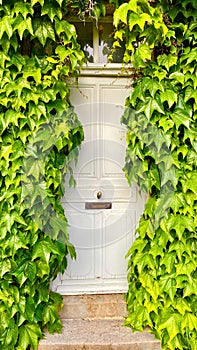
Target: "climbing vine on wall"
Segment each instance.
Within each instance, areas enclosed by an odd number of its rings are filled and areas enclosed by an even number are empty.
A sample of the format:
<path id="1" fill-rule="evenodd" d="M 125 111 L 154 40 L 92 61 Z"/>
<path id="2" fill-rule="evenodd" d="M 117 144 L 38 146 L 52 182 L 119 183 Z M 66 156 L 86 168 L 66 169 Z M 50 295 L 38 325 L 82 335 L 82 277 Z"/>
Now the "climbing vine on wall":
<path id="1" fill-rule="evenodd" d="M 149 2 L 145 0 L 131 0 L 118 8 L 114 15 L 114 23 L 117 28 L 116 37 L 118 46 L 125 37 L 126 45 L 124 59 L 126 63 L 131 63 L 133 68 L 132 72 L 134 80 L 133 88 L 126 107 L 122 121 L 128 128 L 127 139 L 128 145 L 124 170 L 129 183 L 137 182 L 141 190 L 146 191 L 149 195 L 137 232 L 138 236 L 128 253 L 129 261 L 129 270 L 128 275 L 129 289 L 126 297 L 129 314 L 126 320 L 126 325 L 130 326 L 135 330 L 141 330 L 148 325 L 152 331 L 161 341 L 163 349 L 197 349 L 197 239 L 196 235 L 197 225 L 197 131 L 196 127 L 197 111 L 197 73 L 196 69 L 197 53 L 197 4 L 195 0 L 164 0 Z"/>
<path id="2" fill-rule="evenodd" d="M 76 75 L 84 61 L 84 55 L 77 41 L 77 35 L 74 25 L 69 23 L 68 19 L 72 14 L 84 20 L 86 16 L 96 21 L 100 15 L 105 15 L 105 8 L 103 1 L 39 0 L 0 0 L 0 164 L 0 320 L 0 349 L 5 350 L 16 350 L 37 349 L 39 339 L 43 337 L 43 329 L 47 327 L 50 332 L 61 331 L 61 323 L 57 313 L 62 304 L 62 296 L 50 291 L 50 281 L 56 277 L 59 271 L 63 273 L 67 265 L 67 254 L 75 258 L 75 249 L 69 241 L 68 224 L 60 200 L 64 192 L 64 179 L 66 174 L 70 173 L 70 185 L 75 183 L 72 173 L 71 161 L 77 161 L 78 149 L 83 139 L 83 129 L 69 101 L 69 90 L 66 82 L 69 75 Z M 120 2 L 111 0 L 117 7 Z"/>
<path id="3" fill-rule="evenodd" d="M 22 1 L 2 0 L 0 4 L 0 162 L 0 318 L 0 349 L 5 350 L 14 350 L 37 349 L 38 341 L 42 336 L 43 328 L 47 326 L 50 332 L 61 331 L 61 323 L 58 317 L 58 311 L 62 303 L 61 296 L 49 290 L 50 280 L 56 277 L 58 272 L 63 272 L 67 265 L 67 254 L 75 256 L 74 248 L 69 242 L 67 221 L 59 201 L 63 193 L 63 185 L 64 175 L 70 171 L 72 180 L 71 160 L 77 157 L 78 147 L 83 139 L 83 130 L 69 102 L 69 90 L 65 83 L 66 77 L 77 72 L 84 56 L 78 44 L 75 29 L 64 17 L 67 11 L 62 0 L 55 1 Z"/>
<path id="4" fill-rule="evenodd" d="M 106 15 L 106 4 L 113 4 L 116 9 L 114 15 L 115 35 L 114 50 L 124 41 L 125 48 L 124 63 L 131 63 L 131 73 L 134 81 L 131 95 L 128 99 L 122 122 L 128 127 L 125 173 L 129 183 L 136 181 L 142 190 L 150 194 L 137 231 L 138 237 L 128 253 L 129 266 L 127 302 L 129 315 L 125 323 L 137 331 L 149 326 L 154 334 L 161 340 L 163 349 L 196 349 L 197 319 L 196 225 L 197 164 L 196 111 L 197 101 L 196 88 L 197 84 L 196 71 L 197 6 L 195 0 L 158 0 L 153 1 L 141 0 L 78 1 L 64 0 L 0 0 L 0 193 L 0 346 L 2 350 L 16 350 L 36 349 L 45 326 L 51 332 L 62 330 L 57 313 L 62 303 L 62 296 L 50 291 L 50 281 L 67 267 L 67 253 L 75 258 L 75 249 L 69 241 L 68 226 L 60 201 L 64 191 L 64 176 L 70 172 L 70 182 L 74 183 L 70 162 L 77 159 L 78 148 L 83 139 L 82 127 L 69 101 L 69 91 L 66 81 L 68 76 L 77 74 L 85 57 L 78 44 L 75 28 L 69 21 L 69 16 L 74 14 L 84 20 L 87 16 L 94 20 Z"/>

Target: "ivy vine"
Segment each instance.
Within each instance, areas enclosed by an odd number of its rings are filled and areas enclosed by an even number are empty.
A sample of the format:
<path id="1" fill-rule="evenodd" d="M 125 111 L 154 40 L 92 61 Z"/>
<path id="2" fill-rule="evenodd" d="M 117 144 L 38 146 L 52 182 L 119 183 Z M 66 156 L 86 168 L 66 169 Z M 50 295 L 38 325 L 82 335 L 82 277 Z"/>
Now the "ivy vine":
<path id="1" fill-rule="evenodd" d="M 77 42 L 75 27 L 66 20 L 67 2 L 36 0 L 23 1 L 1 0 L 0 5 L 0 170 L 0 317 L 0 349 L 5 350 L 14 350 L 37 349 L 39 339 L 43 337 L 43 328 L 48 327 L 49 332 L 61 331 L 61 323 L 58 316 L 58 312 L 62 304 L 62 297 L 49 289 L 51 279 L 55 278 L 58 272 L 63 272 L 67 265 L 67 255 L 75 256 L 75 250 L 69 241 L 68 226 L 60 201 L 63 191 L 64 175 L 70 171 L 72 180 L 71 160 L 77 157 L 78 147 L 83 139 L 83 129 L 69 102 L 69 91 L 64 78 L 77 72 L 85 57 Z"/>
<path id="2" fill-rule="evenodd" d="M 125 37 L 126 45 L 124 61 L 132 64 L 134 81 L 133 88 L 130 96 L 127 100 L 125 112 L 122 121 L 128 128 L 127 139 L 128 145 L 124 170 L 129 183 L 133 181 L 137 182 L 141 190 L 150 193 L 137 229 L 138 236 L 128 253 L 129 261 L 128 283 L 129 287 L 126 297 L 129 315 L 124 323 L 136 330 L 143 330 L 147 325 L 160 341 L 163 349 L 181 350 L 186 349 L 197 350 L 197 241 L 196 237 L 197 223 L 196 215 L 197 201 L 197 131 L 196 127 L 197 111 L 197 95 L 196 91 L 197 83 L 196 73 L 197 31 L 197 4 L 195 0 L 160 0 L 151 2 L 144 0 L 132 0 L 121 5 L 114 14 L 114 23 L 117 28 L 116 37 L 118 46 Z"/>
<path id="3" fill-rule="evenodd" d="M 37 349 L 39 340 L 43 337 L 43 330 L 46 326 L 50 332 L 61 331 L 61 323 L 58 316 L 58 311 L 62 304 L 62 296 L 50 291 L 50 281 L 66 269 L 68 253 L 75 258 L 75 249 L 69 241 L 68 226 L 60 201 L 64 191 L 64 177 L 70 171 L 70 183 L 74 183 L 70 162 L 77 159 L 78 149 L 83 139 L 83 129 L 69 101 L 69 90 L 66 84 L 66 77 L 77 74 L 85 59 L 78 43 L 75 27 L 67 21 L 73 13 L 83 19 L 87 16 L 95 20 L 106 14 L 106 4 L 114 4 L 115 9 L 114 15 L 115 35 L 114 50 L 124 41 L 125 50 L 124 62 L 130 64 L 134 82 L 131 94 L 127 101 L 122 121 L 128 128 L 127 140 L 128 145 L 124 170 L 129 183 L 135 181 L 143 191 L 148 192 L 149 196 L 137 230 L 138 236 L 129 252 L 129 271 L 128 275 L 129 289 L 126 297 L 129 314 L 125 323 L 136 331 L 148 326 L 161 341 L 163 349 L 187 349 L 196 350 L 197 336 L 197 271 L 196 244 L 197 146 L 196 117 L 197 103 L 196 89 L 197 85 L 196 71 L 197 7 L 195 0 L 129 0 L 90 1 L 52 0 L 0 0 L 0 139 L 0 292 L 0 345 L 2 350 L 16 350 Z"/>

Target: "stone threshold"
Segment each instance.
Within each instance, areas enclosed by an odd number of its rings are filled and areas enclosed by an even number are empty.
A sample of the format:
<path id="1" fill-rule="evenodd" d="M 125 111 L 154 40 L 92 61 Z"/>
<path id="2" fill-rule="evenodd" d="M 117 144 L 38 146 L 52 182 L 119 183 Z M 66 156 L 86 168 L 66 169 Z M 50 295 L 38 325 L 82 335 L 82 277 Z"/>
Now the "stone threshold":
<path id="1" fill-rule="evenodd" d="M 120 293 L 112 294 L 93 294 L 71 295 L 63 296 L 63 300 L 64 306 L 62 311 L 61 309 L 60 318 L 63 319 L 107 319 L 111 318 L 115 319 L 116 318 L 123 319 L 127 316 L 126 303 L 124 299 L 124 294 Z"/>
<path id="2" fill-rule="evenodd" d="M 46 334 L 46 339 L 40 341 L 40 344 L 38 350 L 100 350 L 161 350 L 160 341 L 155 339 L 153 335 L 148 332 L 132 332 L 131 329 L 122 325 L 123 320 L 102 319 L 102 320 L 95 319 L 95 320 L 66 319 L 62 320 L 63 324 L 62 334 L 53 334 L 55 335 Z"/>

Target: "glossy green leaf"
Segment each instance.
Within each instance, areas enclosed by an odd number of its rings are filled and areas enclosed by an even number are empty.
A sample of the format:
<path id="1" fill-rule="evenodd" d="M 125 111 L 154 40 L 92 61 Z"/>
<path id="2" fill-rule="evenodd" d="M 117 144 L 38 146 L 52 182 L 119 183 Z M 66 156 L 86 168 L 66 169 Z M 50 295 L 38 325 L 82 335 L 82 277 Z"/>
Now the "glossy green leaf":
<path id="1" fill-rule="evenodd" d="M 39 3 L 42 7 L 44 4 L 44 0 L 31 0 L 31 4 L 32 8 L 36 3 Z"/>
<path id="2" fill-rule="evenodd" d="M 155 99 L 153 98 L 148 98 L 146 104 L 138 111 L 140 112 L 144 112 L 148 120 L 150 120 L 152 116 L 154 111 L 156 111 L 162 114 L 164 114 L 164 112 L 163 105 Z"/>
<path id="3" fill-rule="evenodd" d="M 0 38 L 2 38 L 3 34 L 6 33 L 9 39 L 10 39 L 13 33 L 13 29 L 12 26 L 13 22 L 13 18 L 10 16 L 8 16 L 4 15 L 0 20 Z"/>
<path id="4" fill-rule="evenodd" d="M 55 34 L 54 29 L 51 23 L 50 22 L 46 22 L 41 19 L 38 19 L 36 18 L 33 23 L 34 33 L 35 37 L 37 37 L 40 42 L 43 46 L 45 45 L 48 38 L 53 40 L 54 42 L 55 40 Z"/>
<path id="5" fill-rule="evenodd" d="M 36 350 L 38 345 L 38 339 L 41 338 L 42 338 L 42 333 L 38 325 L 36 324 L 28 324 L 28 323 L 26 324 L 21 326 L 19 334 L 19 346 L 23 349 L 27 349 L 30 344 L 31 344 L 33 350 Z"/>
<path id="6" fill-rule="evenodd" d="M 33 8 L 27 3 L 25 3 L 21 1 L 18 2 L 18 1 L 14 4 L 13 13 L 15 13 L 17 17 L 20 12 L 26 21 L 28 15 L 33 15 Z"/>
<path id="7" fill-rule="evenodd" d="M 129 28 L 132 32 L 133 27 L 137 24 L 142 32 L 144 29 L 144 27 L 147 22 L 151 22 L 151 18 L 149 14 L 145 13 L 140 14 L 138 13 L 131 12 L 129 15 Z"/>
<path id="8" fill-rule="evenodd" d="M 162 325 L 159 326 L 159 330 L 162 330 L 166 328 L 171 341 L 177 334 L 179 334 L 180 333 L 181 319 L 180 315 L 176 313 L 172 314 L 174 315 L 169 316 L 169 318 L 160 324 Z"/>
<path id="9" fill-rule="evenodd" d="M 127 3 L 123 3 L 115 12 L 113 18 L 113 22 L 115 27 L 117 27 L 120 21 L 124 23 L 128 23 L 127 22 L 128 11 L 131 10 L 134 12 L 137 12 L 137 1 L 135 0 L 134 1 Z"/>
<path id="10" fill-rule="evenodd" d="M 179 125 L 183 125 L 189 129 L 191 120 L 190 116 L 186 110 L 180 108 L 176 108 L 176 109 L 173 113 L 172 111 L 171 117 L 175 124 L 177 129 L 181 126 Z"/>
<path id="11" fill-rule="evenodd" d="M 68 40 L 71 40 L 71 38 L 76 36 L 76 30 L 73 24 L 72 24 L 65 20 L 62 20 L 60 21 L 56 19 L 55 24 L 56 30 L 58 35 L 62 34 L 60 33 L 65 33 L 66 36 Z"/>
<path id="12" fill-rule="evenodd" d="M 30 17 L 24 20 L 23 16 L 22 15 L 18 15 L 14 23 L 14 29 L 17 30 L 21 41 L 24 35 L 24 32 L 27 31 L 32 35 L 34 34 L 33 31 L 32 25 L 32 21 Z"/>
<path id="13" fill-rule="evenodd" d="M 40 14 L 44 15 L 48 15 L 52 22 L 53 22 L 55 17 L 59 18 L 61 21 L 62 17 L 62 13 L 61 9 L 57 6 L 51 6 L 51 5 L 49 2 L 48 4 L 44 4 L 42 8 L 42 13 Z"/>
<path id="14" fill-rule="evenodd" d="M 174 54 L 168 54 L 170 55 L 162 54 L 164 55 L 159 56 L 157 60 L 158 60 L 159 67 L 160 66 L 167 67 L 165 68 L 169 71 L 171 67 L 175 65 L 177 62 L 177 56 Z"/>
<path id="15" fill-rule="evenodd" d="M 161 101 L 162 103 L 166 101 L 168 104 L 169 108 L 171 108 L 174 104 L 175 103 L 177 102 L 177 93 L 172 90 L 165 90 L 163 93 L 162 91 L 160 95 Z"/>
<path id="16" fill-rule="evenodd" d="M 39 259 L 40 259 L 47 263 L 49 262 L 51 252 L 50 245 L 48 242 L 42 241 L 35 245 L 32 254 L 32 260 Z"/>

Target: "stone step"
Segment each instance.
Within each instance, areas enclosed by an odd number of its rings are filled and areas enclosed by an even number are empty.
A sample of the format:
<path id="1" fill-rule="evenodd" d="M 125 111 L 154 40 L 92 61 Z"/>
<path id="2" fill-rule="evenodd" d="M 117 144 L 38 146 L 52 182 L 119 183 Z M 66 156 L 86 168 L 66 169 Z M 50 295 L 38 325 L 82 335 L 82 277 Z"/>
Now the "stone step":
<path id="1" fill-rule="evenodd" d="M 127 315 L 126 308 L 126 304 L 124 298 L 124 294 L 117 294 L 96 294 L 86 295 L 88 294 L 80 295 L 68 295 L 63 297 L 64 307 L 60 314 L 60 318 L 65 319 L 103 319 L 114 318 L 119 319 L 123 318 Z"/>
<path id="2" fill-rule="evenodd" d="M 133 333 L 131 329 L 122 325 L 122 320 L 84 320 L 77 319 L 71 320 L 67 319 L 62 321 L 63 323 L 63 327 L 62 334 L 53 334 L 55 335 L 46 334 L 46 339 L 40 341 L 40 344 L 38 350 L 106 350 L 161 350 L 160 342 L 155 339 L 153 335 L 147 332 L 137 332 Z"/>

